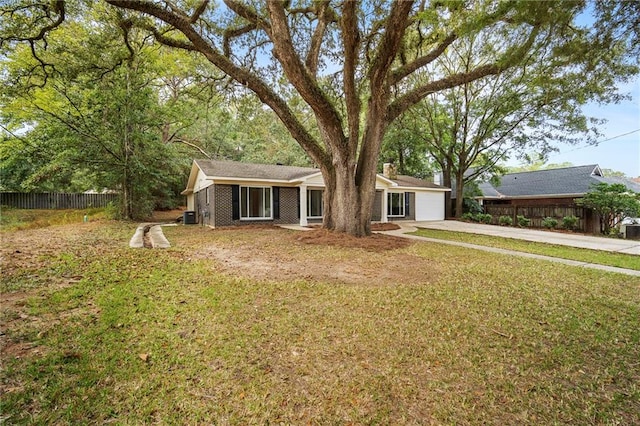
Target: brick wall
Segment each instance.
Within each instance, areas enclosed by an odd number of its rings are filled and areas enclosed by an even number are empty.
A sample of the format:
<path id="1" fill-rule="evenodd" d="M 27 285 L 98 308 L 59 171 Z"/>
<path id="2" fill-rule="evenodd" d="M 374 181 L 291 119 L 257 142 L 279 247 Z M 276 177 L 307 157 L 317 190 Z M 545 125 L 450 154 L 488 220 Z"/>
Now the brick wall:
<path id="1" fill-rule="evenodd" d="M 298 205 L 298 194 L 299 188 L 280 187 L 280 219 L 274 222 L 280 224 L 299 224 Z"/>
<path id="2" fill-rule="evenodd" d="M 298 188 L 294 187 L 280 187 L 280 218 L 271 220 L 233 220 L 232 201 L 232 185 L 215 185 L 215 190 L 213 198 L 216 200 L 213 212 L 213 217 L 215 217 L 215 226 L 229 226 L 259 224 L 299 224 L 298 211 Z"/>

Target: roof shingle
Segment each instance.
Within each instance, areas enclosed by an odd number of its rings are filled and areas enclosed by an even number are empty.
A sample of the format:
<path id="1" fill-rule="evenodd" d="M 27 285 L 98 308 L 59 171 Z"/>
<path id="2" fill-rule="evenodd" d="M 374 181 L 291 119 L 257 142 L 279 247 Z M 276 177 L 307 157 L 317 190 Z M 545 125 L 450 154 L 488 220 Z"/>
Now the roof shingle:
<path id="1" fill-rule="evenodd" d="M 270 180 L 275 180 L 290 181 L 302 178 L 319 172 L 319 169 L 304 167 L 264 164 L 243 163 L 231 161 L 211 160 L 205 160 L 199 159 L 195 161 L 199 168 L 208 176 L 214 177 L 237 178 L 245 179 L 250 178 Z"/>
<path id="2" fill-rule="evenodd" d="M 498 197 L 503 198 L 532 196 L 537 197 L 545 196 L 580 195 L 585 194 L 591 190 L 592 185 L 599 183 L 623 183 L 630 189 L 638 192 L 640 186 L 628 180 L 603 177 L 597 164 L 563 168 L 506 174 L 500 178 L 500 183 L 497 187 L 485 182 L 480 184 L 484 197 L 493 198 Z"/>

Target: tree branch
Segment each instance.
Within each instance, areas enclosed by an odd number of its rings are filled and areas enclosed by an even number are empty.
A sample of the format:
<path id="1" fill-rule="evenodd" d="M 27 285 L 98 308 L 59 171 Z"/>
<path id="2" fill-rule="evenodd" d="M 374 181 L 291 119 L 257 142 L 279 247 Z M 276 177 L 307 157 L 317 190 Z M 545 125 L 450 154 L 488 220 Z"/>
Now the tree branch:
<path id="1" fill-rule="evenodd" d="M 320 50 L 322 42 L 328 23 L 330 14 L 328 13 L 329 1 L 325 0 L 318 4 L 317 7 L 318 11 L 317 16 L 318 21 L 314 32 L 311 38 L 310 48 L 306 58 L 305 63 L 311 75 L 316 77 L 319 60 Z"/>
<path id="2" fill-rule="evenodd" d="M 347 113 L 349 139 L 352 150 L 351 155 L 355 157 L 358 142 L 360 127 L 360 122 L 361 102 L 359 97 L 355 80 L 358 58 L 360 37 L 357 20 L 357 3 L 354 1 L 344 3 L 341 25 L 344 47 L 344 64 L 343 75 L 345 98 L 345 102 Z"/>
<path id="3" fill-rule="evenodd" d="M 534 26 L 525 43 L 504 54 L 502 58 L 491 64 L 487 64 L 479 66 L 468 72 L 457 73 L 416 88 L 403 96 L 399 97 L 392 103 L 388 106 L 388 120 L 391 121 L 406 111 L 407 109 L 421 101 L 425 97 L 432 93 L 451 88 L 491 75 L 496 75 L 508 69 L 517 64 L 527 53 L 533 44 L 539 32 L 539 26 Z"/>
<path id="4" fill-rule="evenodd" d="M 390 80 L 391 85 L 397 84 L 401 80 L 420 68 L 429 64 L 439 57 L 446 49 L 449 46 L 457 39 L 457 35 L 453 33 L 448 36 L 437 46 L 427 54 L 402 67 L 395 70 L 391 73 Z"/>
<path id="5" fill-rule="evenodd" d="M 377 162 L 384 133 L 388 125 L 387 110 L 390 94 L 388 78 L 389 71 L 396 57 L 407 27 L 408 18 L 414 2 L 406 0 L 394 2 L 384 25 L 385 30 L 368 72 L 369 81 L 371 92 L 369 97 L 365 128 L 363 132 L 363 141 L 360 145 L 360 154 L 358 158 L 356 173 L 356 185 L 363 187 L 365 182 L 374 180 L 377 167 Z"/>
<path id="6" fill-rule="evenodd" d="M 334 106 L 317 84 L 315 80 L 301 61 L 293 44 L 288 26 L 283 3 L 277 0 L 268 0 L 267 6 L 271 22 L 272 30 L 270 36 L 274 46 L 274 54 L 280 62 L 289 81 L 297 90 L 301 96 L 313 110 L 321 128 L 327 132 L 323 138 L 326 144 L 343 145 L 346 141 L 340 116 Z"/>
<path id="7" fill-rule="evenodd" d="M 257 29 L 257 25 L 252 23 L 239 28 L 229 29 L 225 30 L 223 36 L 223 52 L 225 56 L 230 57 L 231 53 L 230 44 L 231 39 L 248 33 L 256 29 Z"/>
<path id="8" fill-rule="evenodd" d="M 209 2 L 209 0 L 203 0 L 194 11 L 192 15 L 191 16 L 190 21 L 192 24 L 196 23 L 199 18 L 204 12 L 208 6 Z"/>
<path id="9" fill-rule="evenodd" d="M 204 149 L 197 145 L 182 138 L 175 138 L 174 141 L 179 142 L 191 147 L 197 150 L 208 159 L 211 159 L 211 155 L 208 154 Z"/>
<path id="10" fill-rule="evenodd" d="M 329 157 L 322 147 L 297 118 L 284 99 L 274 92 L 272 88 L 257 76 L 248 70 L 238 66 L 218 51 L 206 40 L 200 32 L 195 29 L 189 19 L 175 13 L 170 12 L 151 1 L 145 0 L 134 1 L 124 0 L 106 0 L 109 4 L 120 8 L 138 11 L 154 17 L 173 27 L 182 33 L 191 42 L 187 47 L 173 44 L 166 44 L 173 47 L 197 51 L 204 55 L 207 60 L 233 79 L 253 91 L 263 103 L 269 106 L 282 121 L 285 126 L 306 152 L 317 164 L 330 164 Z M 225 0 L 226 3 L 236 6 L 237 2 L 230 0 Z M 267 24 L 262 20 L 258 20 L 260 28 Z M 268 28 L 262 28 L 270 32 Z M 162 43 L 163 39 L 157 40 Z"/>
<path id="11" fill-rule="evenodd" d="M 242 3 L 235 0 L 224 0 L 225 5 L 238 15 L 246 20 L 250 23 L 263 30 L 268 34 L 271 32 L 271 27 L 269 23 L 259 17 L 257 13 Z"/>

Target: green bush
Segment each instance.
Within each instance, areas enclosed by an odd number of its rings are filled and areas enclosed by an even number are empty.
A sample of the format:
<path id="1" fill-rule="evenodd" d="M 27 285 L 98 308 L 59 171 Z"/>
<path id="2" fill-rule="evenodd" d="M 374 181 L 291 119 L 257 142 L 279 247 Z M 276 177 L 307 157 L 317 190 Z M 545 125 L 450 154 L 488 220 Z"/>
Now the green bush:
<path id="1" fill-rule="evenodd" d="M 547 217 L 542 220 L 542 226 L 549 229 L 554 229 L 556 228 L 558 224 L 558 220 L 554 218 L 550 217 Z"/>
<path id="2" fill-rule="evenodd" d="M 464 213 L 461 217 L 462 220 L 469 221 L 475 221 L 475 215 L 472 213 Z"/>
<path id="3" fill-rule="evenodd" d="M 478 201 L 472 198 L 465 197 L 463 200 L 463 212 L 475 214 L 482 213 L 482 206 L 480 205 Z"/>
<path id="4" fill-rule="evenodd" d="M 492 216 L 490 214 L 476 213 L 478 214 L 468 213 L 464 213 L 461 217 L 462 220 L 490 224 L 492 220 Z"/>
<path id="5" fill-rule="evenodd" d="M 518 215 L 517 218 L 518 226 L 521 227 L 526 227 L 530 226 L 531 220 L 522 215 Z"/>
<path id="6" fill-rule="evenodd" d="M 511 217 L 509 216 L 500 216 L 498 221 L 499 225 L 505 226 L 509 226 L 513 225 L 513 221 Z"/>
<path id="7" fill-rule="evenodd" d="M 564 229 L 571 230 L 575 229 L 578 223 L 578 218 L 575 216 L 564 216 L 562 220 L 562 225 Z"/>
<path id="8" fill-rule="evenodd" d="M 481 223 L 490 224 L 491 224 L 492 220 L 492 215 L 490 214 L 484 214 L 481 213 L 477 214 L 477 221 Z"/>

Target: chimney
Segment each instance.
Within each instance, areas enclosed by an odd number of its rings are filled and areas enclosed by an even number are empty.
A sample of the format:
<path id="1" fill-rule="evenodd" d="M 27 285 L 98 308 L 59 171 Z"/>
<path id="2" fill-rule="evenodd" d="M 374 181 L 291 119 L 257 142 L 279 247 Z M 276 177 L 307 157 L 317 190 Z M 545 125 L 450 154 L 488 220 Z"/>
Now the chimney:
<path id="1" fill-rule="evenodd" d="M 443 175 L 442 177 L 442 172 L 438 172 L 433 174 L 433 183 L 437 185 L 442 185 Z"/>
<path id="2" fill-rule="evenodd" d="M 397 179 L 397 170 L 395 164 L 391 163 L 384 163 L 383 166 L 383 176 L 389 179 Z"/>

